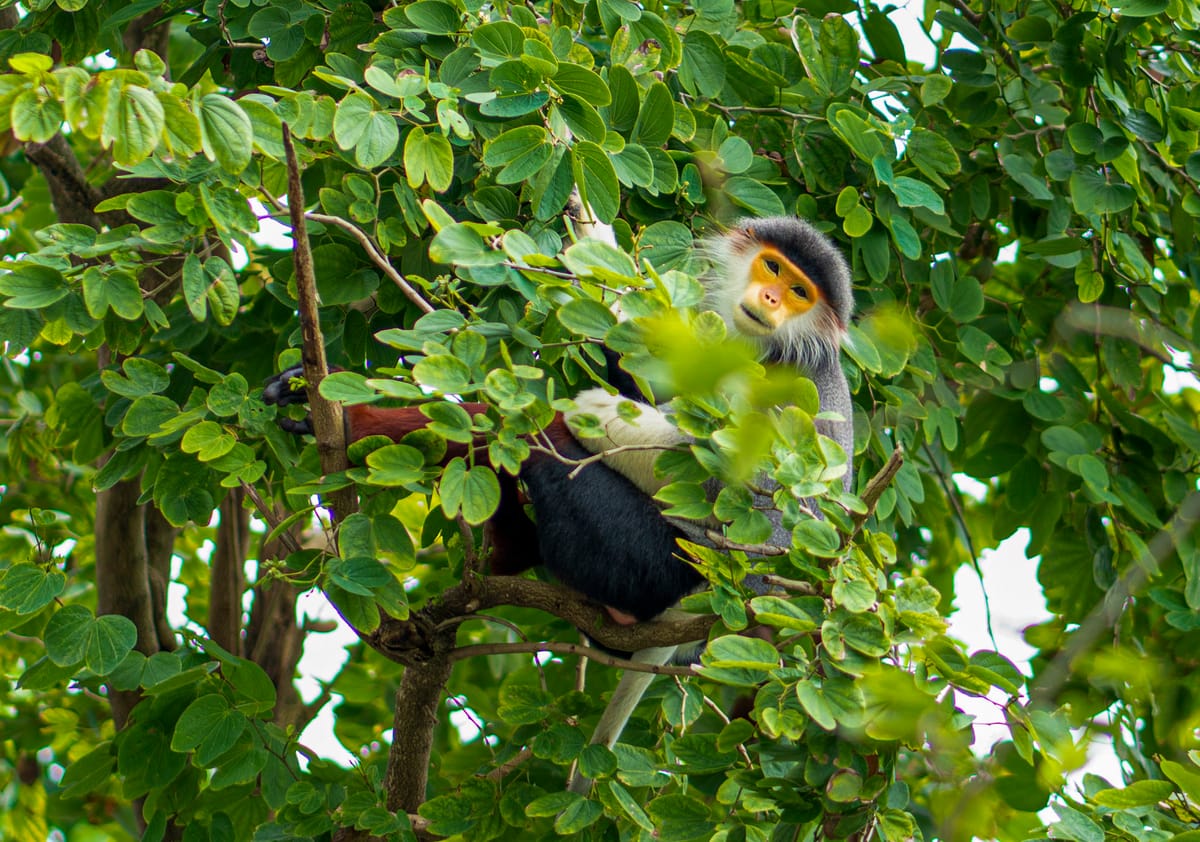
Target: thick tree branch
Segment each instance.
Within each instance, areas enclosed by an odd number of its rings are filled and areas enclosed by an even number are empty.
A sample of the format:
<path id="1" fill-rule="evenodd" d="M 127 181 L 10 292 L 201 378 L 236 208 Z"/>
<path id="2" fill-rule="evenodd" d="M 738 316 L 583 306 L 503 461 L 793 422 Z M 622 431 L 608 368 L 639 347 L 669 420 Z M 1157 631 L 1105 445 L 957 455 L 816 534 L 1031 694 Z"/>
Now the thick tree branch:
<path id="1" fill-rule="evenodd" d="M 276 688 L 275 722 L 283 727 L 294 726 L 301 728 L 317 712 L 308 710 L 297 693 L 294 681 L 297 665 L 302 655 L 307 628 L 302 629 L 297 623 L 296 610 L 298 591 L 291 583 L 262 576 L 260 563 L 260 578 L 255 586 L 251 614 L 246 630 L 245 655 L 265 670 Z M 292 532 L 282 531 L 271 540 L 264 542 L 258 552 L 260 562 L 280 558 L 293 551 L 299 544 Z M 271 512 L 272 522 L 278 525 L 279 517 Z"/>
<path id="2" fill-rule="evenodd" d="M 590 646 L 564 642 L 546 641 L 541 642 L 479 644 L 455 648 L 451 654 L 451 660 L 455 662 L 473 657 L 500 654 L 512 654 L 548 652 L 583 657 L 611 667 L 638 672 L 679 676 L 690 676 L 695 674 L 693 667 L 647 664 L 619 657 Z"/>
<path id="3" fill-rule="evenodd" d="M 518 577 L 494 576 L 479 579 L 475 588 L 458 585 L 445 592 L 440 599 L 426 606 L 404 621 L 385 617 L 379 628 L 364 637 L 365 642 L 389 659 L 408 666 L 425 664 L 436 657 L 438 635 L 447 628 L 454 629 L 459 623 L 446 623 L 450 619 L 501 605 L 536 608 L 568 621 L 591 639 L 616 651 L 636 651 L 646 647 L 676 645 L 705 639 L 717 617 L 700 615 L 680 622 L 655 621 L 626 627 L 613 624 L 604 609 L 576 592 L 561 586 Z"/>
<path id="4" fill-rule="evenodd" d="M 210 603 L 208 630 L 213 640 L 228 651 L 237 655 L 242 655 L 242 596 L 246 586 L 244 569 L 249 549 L 249 514 L 242 505 L 244 495 L 240 488 L 234 488 L 219 505 L 220 521 L 216 537 L 216 548 L 211 560 Z"/>
<path id="5" fill-rule="evenodd" d="M 393 733 L 384 783 L 387 808 L 393 811 L 416 812 L 425 799 L 434 731 L 439 719 L 439 713 L 452 666 L 450 652 L 454 644 L 455 630 L 451 628 L 437 633 L 433 641 L 434 655 L 426 663 L 410 666 L 405 670 L 395 701 Z"/>
<path id="6" fill-rule="evenodd" d="M 1200 492 L 1193 491 L 1182 502 L 1171 519 L 1148 544 L 1146 556 L 1135 560 L 1133 565 L 1105 594 L 1070 637 L 1067 643 L 1039 673 L 1030 691 L 1030 697 L 1035 705 L 1052 708 L 1056 705 L 1057 695 L 1078 665 L 1078 659 L 1089 653 L 1101 638 L 1115 628 L 1129 601 L 1139 593 L 1153 575 L 1160 570 L 1163 563 L 1175 550 L 1178 542 L 1190 534 L 1200 522 Z"/>
<path id="7" fill-rule="evenodd" d="M 303 339 L 302 358 L 305 379 L 307 383 L 310 409 L 322 470 L 326 474 L 340 472 L 349 467 L 346 451 L 346 434 L 340 404 L 326 399 L 319 394 L 319 384 L 328 373 L 323 336 L 319 324 L 319 307 L 312 256 L 304 215 L 304 198 L 297 159 L 289 128 L 285 122 L 282 128 L 282 137 L 287 159 L 288 177 L 288 200 L 293 240 L 293 257 L 297 284 L 299 315 Z M 344 518 L 358 509 L 353 487 L 330 493 L 330 501 L 337 518 Z"/>
<path id="8" fill-rule="evenodd" d="M 95 526 L 96 558 L 97 613 L 123 615 L 133 622 L 137 632 L 137 650 L 148 656 L 159 651 L 158 632 L 153 613 L 154 603 L 150 587 L 145 539 L 143 506 L 139 505 L 140 483 L 136 480 L 124 480 L 98 495 Z M 140 697 L 136 692 L 109 689 L 115 725 L 122 728 L 130 712 Z"/>

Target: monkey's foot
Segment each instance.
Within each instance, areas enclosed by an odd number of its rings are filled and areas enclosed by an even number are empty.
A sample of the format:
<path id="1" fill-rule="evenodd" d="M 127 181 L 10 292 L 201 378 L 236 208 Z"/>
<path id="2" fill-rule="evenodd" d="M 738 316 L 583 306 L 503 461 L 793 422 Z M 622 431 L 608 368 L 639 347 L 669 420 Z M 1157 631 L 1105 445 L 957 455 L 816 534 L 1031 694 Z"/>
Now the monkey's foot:
<path id="1" fill-rule="evenodd" d="M 635 616 L 609 606 L 604 606 L 612 620 L 617 624 L 623 626 L 630 626 L 639 622 Z"/>
<path id="2" fill-rule="evenodd" d="M 295 366 L 270 377 L 265 383 L 263 390 L 263 400 L 265 404 L 283 407 L 298 403 L 305 403 L 308 399 L 303 377 L 303 366 Z M 311 417 L 307 416 L 300 420 L 284 417 L 278 419 L 279 426 L 286 432 L 296 435 L 313 434 Z"/>
<path id="3" fill-rule="evenodd" d="M 264 384 L 263 393 L 263 401 L 270 405 L 285 406 L 297 403 L 303 403 L 308 401 L 306 389 L 303 379 L 303 367 L 298 365 L 285 370 L 267 379 Z"/>

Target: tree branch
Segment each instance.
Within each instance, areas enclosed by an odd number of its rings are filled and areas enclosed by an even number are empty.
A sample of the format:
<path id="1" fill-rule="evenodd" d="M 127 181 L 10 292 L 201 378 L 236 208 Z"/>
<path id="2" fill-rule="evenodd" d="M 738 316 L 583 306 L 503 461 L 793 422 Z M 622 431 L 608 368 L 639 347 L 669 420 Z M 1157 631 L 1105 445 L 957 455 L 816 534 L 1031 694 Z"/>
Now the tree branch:
<path id="1" fill-rule="evenodd" d="M 314 431 L 323 474 L 341 472 L 349 467 L 346 451 L 346 433 L 340 404 L 326 399 L 319 392 L 320 383 L 328 373 L 324 342 L 319 323 L 319 307 L 312 256 L 303 210 L 304 200 L 299 167 L 289 128 L 285 122 L 282 128 L 282 139 L 286 154 L 288 174 L 288 199 L 293 241 L 293 257 L 297 284 L 299 315 L 302 333 L 302 359 Z M 330 501 L 336 517 L 343 518 L 357 510 L 357 502 L 353 488 L 346 488 L 330 493 Z"/>
<path id="2" fill-rule="evenodd" d="M 219 504 L 220 521 L 216 535 L 216 547 L 211 560 L 208 630 L 211 637 L 216 643 L 235 655 L 242 655 L 242 596 L 245 589 L 245 562 L 249 549 L 249 514 L 242 505 L 244 494 L 240 488 L 234 488 Z"/>
<path id="3" fill-rule="evenodd" d="M 690 676 L 696 674 L 692 666 L 674 666 L 647 664 L 619 657 L 590 646 L 566 642 L 544 641 L 543 642 L 478 644 L 460 647 L 453 650 L 450 655 L 452 662 L 478 656 L 546 652 L 584 657 L 611 667 L 638 672 L 679 676 Z"/>

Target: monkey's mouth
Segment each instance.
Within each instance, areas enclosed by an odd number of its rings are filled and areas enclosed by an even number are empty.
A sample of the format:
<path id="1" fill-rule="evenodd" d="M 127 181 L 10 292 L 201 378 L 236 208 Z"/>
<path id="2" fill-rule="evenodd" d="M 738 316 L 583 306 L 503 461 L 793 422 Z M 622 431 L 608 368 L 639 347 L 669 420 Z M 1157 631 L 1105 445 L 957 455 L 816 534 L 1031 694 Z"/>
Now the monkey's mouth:
<path id="1" fill-rule="evenodd" d="M 774 327 L 760 315 L 749 308 L 744 304 L 739 304 L 735 316 L 735 324 L 746 333 L 754 335 L 765 335 L 774 332 Z"/>

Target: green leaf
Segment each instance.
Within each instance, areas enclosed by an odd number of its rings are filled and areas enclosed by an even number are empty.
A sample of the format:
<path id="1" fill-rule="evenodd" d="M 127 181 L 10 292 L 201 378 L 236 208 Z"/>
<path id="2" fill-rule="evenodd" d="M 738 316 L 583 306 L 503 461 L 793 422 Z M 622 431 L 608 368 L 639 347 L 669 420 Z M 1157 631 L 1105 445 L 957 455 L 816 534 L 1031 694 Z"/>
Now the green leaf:
<path id="1" fill-rule="evenodd" d="M 355 146 L 355 159 L 357 164 L 364 169 L 370 169 L 379 166 L 392 157 L 399 143 L 399 130 L 395 116 L 385 112 L 373 111 L 367 119 L 364 129 Z"/>
<path id="2" fill-rule="evenodd" d="M 119 615 L 93 616 L 90 610 L 80 605 L 68 605 L 54 614 L 47 625 L 44 637 L 47 653 L 51 660 L 60 666 L 69 666 L 81 663 L 97 675 L 105 676 L 117 667 L 137 642 L 137 631 L 131 620 Z"/>
<path id="3" fill-rule="evenodd" d="M 806 519 L 797 524 L 793 531 L 793 546 L 808 552 L 819 557 L 832 558 L 839 555 L 841 539 L 837 531 L 828 521 L 812 519 Z"/>
<path id="4" fill-rule="evenodd" d="M 650 187 L 655 181 L 655 166 L 650 154 L 644 147 L 638 144 L 628 143 L 619 153 L 610 157 L 619 180 L 624 186 L 633 186 Z"/>
<path id="5" fill-rule="evenodd" d="M 753 162 L 753 153 L 749 143 L 740 137 L 734 135 L 729 137 L 722 143 L 717 151 L 725 171 L 731 174 L 737 174 L 745 172 Z"/>
<path id="6" fill-rule="evenodd" d="M 451 35 L 457 33 L 462 27 L 461 13 L 454 5 L 436 0 L 417 0 L 417 2 L 402 7 L 406 16 L 417 30 L 434 35 Z"/>
<path id="7" fill-rule="evenodd" d="M 185 433 L 181 442 L 181 448 L 184 452 L 197 454 L 199 459 L 206 462 L 220 457 L 230 452 L 237 443 L 236 437 L 215 422 L 208 420 L 189 428 Z"/>
<path id="8" fill-rule="evenodd" d="M 797 699 L 808 715 L 822 728 L 828 731 L 834 730 L 837 724 L 832 707 L 826 699 L 818 684 L 811 681 L 806 680 L 797 683 L 796 688 Z"/>
<path id="9" fill-rule="evenodd" d="M 944 204 L 940 196 L 927 184 L 918 180 L 903 176 L 895 178 L 889 186 L 901 206 L 908 207 L 925 207 L 937 214 L 944 214 Z"/>
<path id="10" fill-rule="evenodd" d="M 448 139 L 443 135 L 436 133 L 428 135 L 418 126 L 410 131 L 406 140 L 403 155 L 406 175 L 409 185 L 415 189 L 426 181 L 437 192 L 445 192 L 450 186 L 453 176 L 453 152 Z"/>
<path id="11" fill-rule="evenodd" d="M 500 59 L 516 59 L 523 55 L 524 35 L 520 27 L 509 20 L 482 24 L 471 33 L 471 41 L 485 58 Z"/>
<path id="12" fill-rule="evenodd" d="M 861 26 L 877 59 L 894 61 L 902 66 L 906 64 L 907 59 L 903 40 L 895 23 L 886 14 L 878 11 L 872 6 Z"/>
<path id="13" fill-rule="evenodd" d="M 89 267 L 84 273 L 82 286 L 85 305 L 92 318 L 102 319 L 110 309 L 119 317 L 129 320 L 138 319 L 143 313 L 143 303 L 142 292 L 135 277 L 130 273 L 119 270 L 104 271 L 95 267 Z"/>
<path id="14" fill-rule="evenodd" d="M 1123 0 L 1123 2 L 1113 3 L 1114 8 L 1122 15 L 1133 18 L 1150 17 L 1158 15 L 1167 10 L 1169 6 L 1169 0 Z"/>
<path id="15" fill-rule="evenodd" d="M 0 275 L 0 295 L 9 296 L 8 300 L 4 301 L 4 306 L 15 309 L 41 310 L 66 297 L 71 292 L 63 275 L 56 269 L 39 264 L 24 262 L 9 266 L 10 271 Z"/>
<path id="16" fill-rule="evenodd" d="M 602 340 L 609 328 L 616 324 L 616 318 L 609 308 L 596 301 L 588 299 L 573 299 L 558 309 L 558 318 L 567 329 L 577 334 Z"/>
<path id="17" fill-rule="evenodd" d="M 366 131 L 375 105 L 374 101 L 367 93 L 356 91 L 347 96 L 338 104 L 333 123 L 334 137 L 339 147 L 344 150 L 355 148 Z"/>
<path id="18" fill-rule="evenodd" d="M 413 366 L 413 376 L 418 383 L 444 394 L 456 394 L 466 391 L 470 383 L 471 373 L 469 367 L 456 357 L 448 354 L 438 354 L 423 358 Z"/>
<path id="19" fill-rule="evenodd" d="M 575 96 L 565 95 L 557 106 L 557 110 L 573 133 L 578 139 L 600 143 L 604 141 L 607 131 L 604 121 L 599 112 L 594 106 Z"/>
<path id="20" fill-rule="evenodd" d="M 210 160 L 214 160 L 230 173 L 238 174 L 248 165 L 252 155 L 254 137 L 252 123 L 246 113 L 232 100 L 222 95 L 213 93 L 203 96 L 198 103 L 198 115 L 202 147 L 205 154 Z"/>
<path id="21" fill-rule="evenodd" d="M 1091 799 L 1100 806 L 1123 810 L 1154 805 L 1167 799 L 1175 789 L 1169 781 L 1155 780 L 1143 780 L 1134 782 L 1123 788 L 1112 788 L 1100 790 Z"/>
<path id="22" fill-rule="evenodd" d="M 46 569 L 32 564 L 16 564 L 7 569 L 0 579 L 0 607 L 14 612 L 20 615 L 28 615 L 40 610 L 53 601 L 65 589 L 66 577 L 60 570 L 53 568 Z"/>
<path id="23" fill-rule="evenodd" d="M 481 525 L 491 517 L 500 501 L 500 487 L 495 472 L 487 466 L 477 465 L 466 472 L 463 480 L 461 508 L 464 519 L 472 525 Z"/>
<path id="24" fill-rule="evenodd" d="M 603 283 L 617 285 L 637 285 L 639 281 L 633 261 L 627 254 L 609 244 L 596 239 L 588 238 L 574 244 L 563 253 L 562 260 L 564 264 L 570 271 L 583 278 L 595 278 Z"/>
<path id="25" fill-rule="evenodd" d="M 1104 842 L 1105 836 L 1103 829 L 1094 821 L 1086 815 L 1065 805 L 1053 804 L 1052 808 L 1060 820 L 1050 825 L 1056 838 L 1072 839 L 1078 842 Z"/>
<path id="26" fill-rule="evenodd" d="M 483 238 L 475 225 L 466 223 L 456 223 L 442 228 L 435 236 L 429 247 L 429 257 L 437 262 L 463 266 L 493 266 L 506 261 L 507 255 L 502 251 L 494 249 Z"/>
<path id="27" fill-rule="evenodd" d="M 542 126 L 522 126 L 503 133 L 484 145 L 483 162 L 488 167 L 503 167 L 496 175 L 496 182 L 502 184 L 518 183 L 533 178 L 551 158 L 555 147 L 548 141 L 548 134 Z"/>
<path id="28" fill-rule="evenodd" d="M 1090 454 L 1092 449 L 1087 443 L 1086 439 L 1077 431 L 1067 426 L 1057 425 L 1046 429 L 1041 434 L 1041 440 L 1048 449 L 1068 455 L 1081 455 Z"/>
<path id="29" fill-rule="evenodd" d="M 819 23 L 819 33 L 813 33 L 811 22 L 798 20 L 793 32 L 801 60 L 813 81 L 823 93 L 838 96 L 849 90 L 858 69 L 859 53 L 858 37 L 845 18 L 838 15 L 829 15 Z"/>
<path id="30" fill-rule="evenodd" d="M 171 742 L 172 750 L 179 752 L 196 751 L 196 764 L 203 766 L 233 747 L 248 725 L 248 720 L 242 712 L 233 708 L 223 696 L 217 693 L 209 693 L 199 697 L 184 710 L 177 721 Z"/>
<path id="31" fill-rule="evenodd" d="M 601 222 L 610 223 L 615 219 L 619 207 L 620 193 L 618 180 L 613 165 L 606 152 L 593 142 L 581 141 L 571 148 L 572 170 L 583 201 L 587 203 Z"/>
<path id="32" fill-rule="evenodd" d="M 165 111 L 158 97 L 148 89 L 134 85 L 122 86 L 116 91 L 110 89 L 108 107 L 102 135 L 103 142 L 111 143 L 114 160 L 119 164 L 130 166 L 143 160 L 153 152 L 162 137 L 165 126 Z"/>
<path id="33" fill-rule="evenodd" d="M 112 779 L 116 761 L 112 741 L 105 741 L 82 757 L 71 762 L 66 768 L 61 781 L 61 785 L 64 796 L 70 798 L 80 798 L 96 790 Z"/>
<path id="34" fill-rule="evenodd" d="M 722 50 L 716 39 L 709 33 L 697 28 L 688 29 L 683 41 L 682 62 L 679 69 L 680 84 L 691 93 L 710 98 L 718 96 L 724 88 L 726 69 Z"/>
<path id="35" fill-rule="evenodd" d="M 134 437 L 155 435 L 163 426 L 178 418 L 180 410 L 177 404 L 168 398 L 157 395 L 146 395 L 136 399 L 127 411 L 121 426 L 122 430 L 126 435 Z"/>
<path id="36" fill-rule="evenodd" d="M 726 181 L 724 189 L 730 200 L 736 205 L 757 216 L 775 216 L 785 214 L 785 209 L 781 200 L 771 189 L 754 179 L 742 176 L 735 176 Z"/>
<path id="37" fill-rule="evenodd" d="M 403 486 L 419 481 L 424 477 L 425 459 L 420 451 L 408 445 L 395 444 L 373 450 L 367 457 L 366 462 L 370 470 L 368 478 L 371 484 L 385 486 Z"/>
<path id="38" fill-rule="evenodd" d="M 654 833 L 656 829 L 653 823 L 641 806 L 628 790 L 615 780 L 606 782 L 610 792 L 618 804 L 625 813 L 636 825 L 649 833 Z"/>
<path id="39" fill-rule="evenodd" d="M 610 91 L 599 75 L 583 66 L 566 62 L 560 62 L 558 70 L 549 81 L 552 87 L 561 94 L 573 95 L 597 108 L 609 105 L 612 100 Z"/>
<path id="40" fill-rule="evenodd" d="M 942 187 L 947 186 L 942 176 L 955 174 L 961 171 L 961 162 L 954 147 L 941 135 L 929 130 L 915 130 L 911 133 L 905 152 L 906 156 L 932 181 Z"/>
<path id="41" fill-rule="evenodd" d="M 661 82 L 654 82 L 646 92 L 630 140 L 646 147 L 661 147 L 670 138 L 674 124 L 674 101 L 667 86 Z"/>
<path id="42" fill-rule="evenodd" d="M 672 220 L 663 220 L 652 224 L 643 229 L 638 239 L 638 254 L 640 259 L 648 260 L 658 272 L 684 268 L 692 258 L 694 245 L 692 232 L 686 225 Z"/>
<path id="43" fill-rule="evenodd" d="M 1080 214 L 1096 213 L 1100 214 L 1117 213 L 1125 210 L 1132 206 L 1136 197 L 1135 189 L 1127 184 L 1110 182 L 1105 174 L 1089 168 L 1076 169 L 1069 179 L 1072 203 Z"/>
<path id="44" fill-rule="evenodd" d="M 38 89 L 29 89 L 18 95 L 12 104 L 11 121 L 12 132 L 17 139 L 43 143 L 47 142 L 59 132 L 66 115 L 58 99 L 46 96 Z"/>
<path id="45" fill-rule="evenodd" d="M 228 417 L 236 415 L 244 407 L 249 391 L 249 385 L 241 374 L 235 373 L 221 379 L 218 383 L 214 384 L 206 400 L 206 405 L 213 414 L 219 417 Z"/>
<path id="46" fill-rule="evenodd" d="M 1200 770 L 1193 764 L 1191 768 L 1175 761 L 1163 760 L 1160 765 L 1163 772 L 1169 779 L 1175 783 L 1188 800 L 1194 803 L 1200 802 Z"/>
<path id="47" fill-rule="evenodd" d="M 386 567 L 373 558 L 356 557 L 344 559 L 336 559 L 328 565 L 327 570 L 331 582 L 349 592 L 372 597 L 376 589 L 381 588 L 395 580 Z"/>

